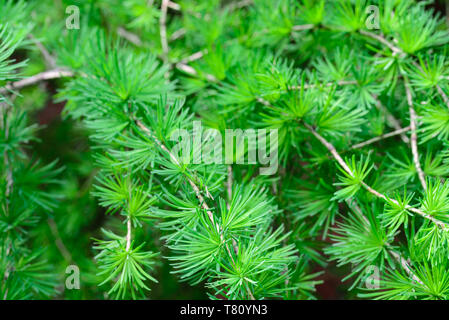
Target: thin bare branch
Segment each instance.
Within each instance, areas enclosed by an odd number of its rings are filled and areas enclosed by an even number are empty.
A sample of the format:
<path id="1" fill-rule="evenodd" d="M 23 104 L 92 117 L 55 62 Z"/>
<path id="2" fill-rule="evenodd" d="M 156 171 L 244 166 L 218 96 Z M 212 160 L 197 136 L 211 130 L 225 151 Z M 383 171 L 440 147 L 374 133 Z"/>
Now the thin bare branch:
<path id="1" fill-rule="evenodd" d="M 296 25 L 292 27 L 292 31 L 300 31 L 313 29 L 316 26 L 313 24 L 307 24 L 303 25 Z"/>
<path id="2" fill-rule="evenodd" d="M 401 135 L 406 132 L 410 131 L 411 127 L 409 125 L 408 127 L 402 128 L 389 133 L 384 134 L 379 136 L 360 143 L 352 146 L 351 149 L 355 149 L 364 147 L 371 144 L 387 138 L 392 137 L 397 135 Z"/>
<path id="3" fill-rule="evenodd" d="M 412 95 L 407 77 L 404 74 L 405 84 L 404 82 L 406 92 L 406 96 L 407 102 L 409 106 L 410 121 L 411 133 L 411 148 L 413 156 L 413 159 L 418 176 L 422 186 L 425 191 L 427 188 L 424 171 L 422 170 L 419 158 L 419 154 L 417 144 L 417 116 L 413 104 Z"/>
<path id="4" fill-rule="evenodd" d="M 197 60 L 203 57 L 208 52 L 206 48 L 205 50 L 199 51 L 195 53 L 194 53 L 187 57 L 179 61 L 179 63 L 187 64 L 190 62 L 196 61 Z"/>
<path id="5" fill-rule="evenodd" d="M 135 34 L 127 30 L 122 27 L 118 27 L 117 30 L 117 34 L 125 39 L 130 42 L 137 46 L 142 46 L 142 42 L 140 38 Z"/>
<path id="6" fill-rule="evenodd" d="M 424 284 L 416 275 L 412 270 L 408 263 L 407 262 L 400 254 L 393 250 L 389 250 L 390 254 L 399 262 L 402 267 L 412 279 L 422 285 L 424 285 Z"/>
<path id="7" fill-rule="evenodd" d="M 253 4 L 253 0 L 244 0 L 237 2 L 233 2 L 229 4 L 226 8 L 230 11 L 237 10 L 235 9 L 240 9 L 250 5 Z"/>
<path id="8" fill-rule="evenodd" d="M 0 94 L 4 94 L 11 91 L 15 89 L 20 89 L 27 86 L 32 85 L 44 80 L 48 80 L 60 78 L 65 77 L 71 77 L 75 74 L 71 71 L 59 69 L 54 69 L 52 70 L 48 70 L 27 78 L 14 82 L 8 84 L 4 87 L 0 89 Z"/>
<path id="9" fill-rule="evenodd" d="M 333 156 L 343 169 L 352 176 L 353 176 L 353 174 L 351 170 L 344 160 L 341 157 L 334 146 L 330 143 L 323 137 L 311 126 L 305 123 L 304 122 L 305 127 L 324 145 Z"/>
<path id="10" fill-rule="evenodd" d="M 176 31 L 170 36 L 169 41 L 174 41 L 182 37 L 186 34 L 186 30 L 183 28 L 180 29 Z"/>
<path id="11" fill-rule="evenodd" d="M 159 21 L 160 27 L 160 38 L 162 49 L 162 58 L 165 63 L 168 63 L 168 58 L 169 48 L 167 38 L 166 26 L 167 10 L 168 5 L 170 1 L 168 0 L 162 0 L 161 8 L 161 12 Z M 169 76 L 168 70 L 165 76 L 167 80 Z"/>
<path id="12" fill-rule="evenodd" d="M 199 201 L 202 208 L 206 211 L 209 218 L 212 224 L 216 226 L 217 230 L 220 234 L 220 237 L 224 244 L 233 264 L 236 265 L 232 254 L 229 248 L 228 243 L 224 240 L 223 231 L 219 224 L 214 221 L 213 213 L 203 197 L 199 188 L 190 178 L 186 177 L 188 182 L 194 191 L 196 196 Z M 170 158 L 176 165 L 181 166 L 178 160 L 174 154 L 154 135 L 150 129 L 145 126 L 142 122 L 136 119 L 135 121 L 138 127 L 151 137 L 160 148 L 168 154 Z M 255 299 L 248 287 L 248 289 L 250 298 L 253 300 Z M 207 191 L 206 197 L 213 199 L 211 195 Z M 237 245 L 233 240 L 234 250 L 237 250 Z"/>
<path id="13" fill-rule="evenodd" d="M 132 227 L 132 223 L 130 218 L 128 218 L 127 223 L 127 227 L 126 244 L 126 252 L 128 252 L 130 248 L 131 244 Z"/>
<path id="14" fill-rule="evenodd" d="M 436 87 L 438 92 L 442 98 L 447 107 L 449 108 L 449 98 L 439 85 L 437 83 Z M 424 71 L 420 65 L 415 61 L 413 61 L 412 64 L 422 72 L 424 73 Z"/>

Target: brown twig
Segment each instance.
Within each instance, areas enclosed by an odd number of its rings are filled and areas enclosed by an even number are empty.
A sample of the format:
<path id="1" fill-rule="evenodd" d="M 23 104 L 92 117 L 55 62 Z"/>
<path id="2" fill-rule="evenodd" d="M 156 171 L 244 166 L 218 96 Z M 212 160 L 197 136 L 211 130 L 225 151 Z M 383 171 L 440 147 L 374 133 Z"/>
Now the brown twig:
<path id="1" fill-rule="evenodd" d="M 142 46 L 142 42 L 138 35 L 135 34 L 127 30 L 122 27 L 118 27 L 117 30 L 117 34 L 125 39 L 130 42 L 137 46 Z"/>
<path id="2" fill-rule="evenodd" d="M 412 279 L 422 285 L 424 285 L 424 284 L 416 275 L 412 270 L 407 261 L 400 254 L 393 250 L 389 250 L 390 254 L 396 259 L 407 273 Z"/>
<path id="3" fill-rule="evenodd" d="M 232 198 L 232 190 L 233 178 L 233 174 L 232 165 L 228 165 L 227 168 L 227 174 L 228 172 L 227 181 L 227 186 L 228 204 L 228 210 L 229 208 L 229 203 L 231 202 Z"/>
<path id="4" fill-rule="evenodd" d="M 425 175 L 421 167 L 418 150 L 417 143 L 417 116 L 415 110 L 413 106 L 412 94 L 409 85 L 407 77 L 404 75 L 406 95 L 407 102 L 409 106 L 410 121 L 411 133 L 411 147 L 413 159 L 418 176 L 422 186 L 425 191 L 427 188 L 425 177 Z"/>
<path id="5" fill-rule="evenodd" d="M 397 119 L 392 115 L 386 107 L 382 104 L 377 95 L 373 94 L 372 96 L 376 103 L 376 108 L 382 112 L 386 115 L 387 122 L 396 130 L 400 130 L 402 129 L 401 125 Z M 401 137 L 401 138 L 404 142 L 408 144 L 411 140 L 403 133 L 402 132 Z"/>
<path id="6" fill-rule="evenodd" d="M 169 0 L 168 2 L 167 0 L 167 7 L 176 11 L 180 11 L 181 10 L 181 6 L 180 5 Z"/>
<path id="7" fill-rule="evenodd" d="M 42 55 L 43 56 L 48 68 L 55 69 L 56 67 L 56 62 L 55 58 L 54 58 L 40 41 L 35 37 L 31 34 L 28 35 L 28 36 L 34 43 L 40 51 Z"/>
<path id="8" fill-rule="evenodd" d="M 161 149 L 167 153 L 172 161 L 178 166 L 182 166 L 174 154 L 152 133 L 150 129 L 149 129 L 140 121 L 136 119 L 136 123 L 140 129 L 141 129 L 151 137 Z M 198 187 L 190 178 L 186 178 L 188 182 L 194 191 L 196 196 L 198 199 L 202 208 L 206 211 L 209 218 L 213 224 L 215 224 L 213 215 Z"/>
<path id="9" fill-rule="evenodd" d="M 75 74 L 71 71 L 59 69 L 54 69 L 52 70 L 48 70 L 27 78 L 14 82 L 9 83 L 4 87 L 0 89 L 0 94 L 4 94 L 15 89 L 20 89 L 27 86 L 32 85 L 44 80 L 48 80 L 60 78 L 65 77 L 71 77 Z"/>
<path id="10" fill-rule="evenodd" d="M 162 0 L 161 7 L 161 12 L 159 21 L 160 27 L 160 38 L 162 49 L 162 58 L 165 63 L 168 63 L 168 58 L 169 48 L 167 38 L 166 26 L 167 10 L 168 5 L 170 1 L 168 0 Z M 165 78 L 167 79 L 169 78 L 169 74 L 168 70 L 165 74 Z"/>
<path id="11" fill-rule="evenodd" d="M 180 38 L 186 34 L 186 29 L 182 28 L 176 31 L 170 36 L 169 41 L 174 41 Z"/>
<path id="12" fill-rule="evenodd" d="M 403 133 L 410 131 L 411 127 L 409 125 L 408 127 L 402 128 L 398 130 L 393 131 L 368 140 L 354 145 L 350 148 L 353 149 L 355 149 L 364 147 L 368 145 L 393 136 L 405 134 Z"/>
<path id="13" fill-rule="evenodd" d="M 131 244 L 132 226 L 131 220 L 128 216 L 127 224 L 127 228 L 126 243 L 126 252 L 128 252 L 130 248 Z"/>
<path id="14" fill-rule="evenodd" d="M 292 31 L 300 31 L 313 29 L 316 26 L 313 24 L 307 24 L 303 25 L 296 25 L 292 27 Z"/>

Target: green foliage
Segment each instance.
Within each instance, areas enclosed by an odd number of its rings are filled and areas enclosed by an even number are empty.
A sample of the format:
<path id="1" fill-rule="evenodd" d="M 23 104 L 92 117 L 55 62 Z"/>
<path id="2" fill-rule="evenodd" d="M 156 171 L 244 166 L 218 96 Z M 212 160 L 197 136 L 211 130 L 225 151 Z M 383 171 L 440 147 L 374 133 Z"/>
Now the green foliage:
<path id="1" fill-rule="evenodd" d="M 344 176 L 340 176 L 340 182 L 334 184 L 337 186 L 343 187 L 340 190 L 336 191 L 333 199 L 336 199 L 340 201 L 345 200 L 351 198 L 359 191 L 362 186 L 362 183 L 372 169 L 372 165 L 369 165 L 369 157 L 365 161 L 362 156 L 358 163 L 356 160 L 354 155 L 351 162 L 347 164 L 351 172 L 351 174 L 347 172 L 342 168 L 340 166 L 340 170 L 343 175 Z"/>
<path id="2" fill-rule="evenodd" d="M 394 270 L 390 269 L 386 275 L 381 288 L 383 290 L 373 293 L 365 293 L 360 295 L 363 297 L 379 299 L 402 300 L 414 299 L 431 300 L 446 300 L 448 296 L 448 278 L 445 269 L 447 266 L 447 257 L 439 255 L 421 263 L 417 263 L 414 267 L 414 271 L 417 279 L 410 279 L 410 275 L 403 271 L 398 269 Z"/>
<path id="3" fill-rule="evenodd" d="M 330 237 L 335 243 L 325 251 L 336 259 L 339 265 L 348 264 L 352 264 L 352 270 L 346 278 L 357 276 L 352 286 L 356 286 L 361 281 L 365 270 L 371 265 L 378 266 L 382 269 L 389 256 L 388 248 L 394 237 L 394 233 L 388 232 L 383 228 L 379 219 L 372 215 L 379 210 L 373 204 L 372 208 L 362 208 L 362 212 L 358 212 L 358 207 L 355 213 L 350 213 L 343 222 L 336 222 L 335 233 Z"/>
<path id="4" fill-rule="evenodd" d="M 25 62 L 17 62 L 11 58 L 14 51 L 20 44 L 23 38 L 17 38 L 15 33 L 14 33 L 9 30 L 12 28 L 7 25 L 0 24 L 0 83 L 3 83 L 3 81 L 8 81 L 17 79 L 20 76 L 16 73 L 19 69 L 25 66 Z M 0 94 L 0 99 L 4 99 L 3 95 Z"/>
<path id="5" fill-rule="evenodd" d="M 110 232 L 104 231 L 105 236 L 112 240 L 98 240 L 94 249 L 101 250 L 95 258 L 98 262 L 100 271 L 99 275 L 106 278 L 100 285 L 104 284 L 114 278 L 118 279 L 107 293 L 118 299 L 127 298 L 128 293 L 133 299 L 145 297 L 144 290 L 151 290 L 145 283 L 146 279 L 156 282 L 158 281 L 146 272 L 145 269 L 151 270 L 154 263 L 153 259 L 157 254 L 150 252 L 146 252 L 142 250 L 143 243 L 138 247 L 134 248 L 132 244 L 129 248 L 126 248 L 124 239 Z"/>
<path id="6" fill-rule="evenodd" d="M 71 2 L 0 0 L 0 275 L 0 298 L 7 299 L 139 299 L 172 297 L 183 291 L 187 298 L 236 299 L 322 299 L 320 271 L 332 272 L 335 263 L 343 281 L 349 281 L 350 297 L 382 299 L 448 299 L 449 201 L 448 166 L 449 108 L 448 29 L 440 15 L 430 8 L 432 1 L 346 0 L 174 1 L 165 9 L 166 1 L 77 1 L 81 14 L 80 29 L 66 28 L 66 8 Z M 261 175 L 262 161 L 244 164 L 198 161 L 199 147 L 210 146 L 218 131 L 224 138 L 227 129 L 277 130 L 277 140 L 271 135 L 264 147 L 276 146 L 277 171 L 271 176 Z M 249 156 L 255 146 L 243 141 L 229 154 L 220 149 L 216 154 L 235 161 Z M 81 270 L 81 290 L 64 287 L 65 269 L 74 264 Z M 368 29 L 369 5 L 378 6 L 380 30 Z M 204 131 L 198 140 L 196 122 L 200 121 Z M 56 120 L 48 120 L 49 110 L 56 110 Z M 59 103 L 65 105 L 59 118 Z"/>
<path id="7" fill-rule="evenodd" d="M 407 194 L 405 189 L 402 197 L 399 193 L 392 199 L 396 200 L 394 202 L 389 198 L 382 214 L 383 220 L 385 227 L 389 227 L 394 231 L 400 227 L 404 225 L 408 225 L 408 220 L 410 215 L 413 215 L 409 212 L 408 208 L 412 199 L 413 199 L 414 194 Z"/>

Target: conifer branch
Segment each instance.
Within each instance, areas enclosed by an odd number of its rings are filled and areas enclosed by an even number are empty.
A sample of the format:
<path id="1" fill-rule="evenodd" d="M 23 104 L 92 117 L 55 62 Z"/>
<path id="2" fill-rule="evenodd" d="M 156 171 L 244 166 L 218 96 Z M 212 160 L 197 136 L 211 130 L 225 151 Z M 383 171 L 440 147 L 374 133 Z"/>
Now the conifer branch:
<path id="1" fill-rule="evenodd" d="M 228 177 L 227 184 L 226 188 L 227 186 L 228 203 L 228 210 L 229 208 L 229 203 L 232 199 L 232 192 L 233 174 L 232 165 L 228 165 L 227 168 Z"/>
<path id="2" fill-rule="evenodd" d="M 243 8 L 252 4 L 253 4 L 253 0 L 244 0 L 236 2 L 231 2 L 227 7 L 228 10 L 230 11 L 234 11 L 234 10 Z"/>
<path id="3" fill-rule="evenodd" d="M 307 24 L 303 25 L 295 25 L 292 27 L 292 31 L 301 31 L 313 29 L 316 26 L 313 24 Z"/>
<path id="4" fill-rule="evenodd" d="M 399 54 L 401 58 L 406 57 L 407 55 L 408 54 L 401 49 L 395 46 L 388 41 L 382 36 L 374 33 L 363 30 L 359 30 L 360 33 L 367 36 L 377 40 L 388 47 L 393 51 L 394 55 Z M 438 84 L 436 86 L 438 92 L 441 96 L 442 97 L 444 102 L 447 106 L 449 109 L 449 98 L 444 92 Z M 412 63 L 421 71 L 423 72 L 421 66 L 414 61 Z"/>
<path id="5" fill-rule="evenodd" d="M 217 222 L 214 221 L 214 217 L 212 212 L 210 208 L 203 197 L 199 188 L 189 177 L 185 177 L 194 191 L 196 196 L 198 199 L 202 208 L 206 211 L 209 218 L 212 224 L 216 226 L 217 230 L 220 234 L 220 237 L 224 244 L 227 252 L 233 264 L 236 265 L 234 258 L 230 250 L 227 242 L 224 238 L 223 231 Z M 135 121 L 139 128 L 149 135 L 161 149 L 167 153 L 172 161 L 178 166 L 181 166 L 178 160 L 174 154 L 153 134 L 151 130 L 144 125 L 141 121 L 136 119 Z M 248 293 L 251 299 L 255 301 L 255 298 L 247 286 Z M 237 245 L 233 240 L 234 251 L 237 253 L 238 252 Z M 205 196 L 212 199 L 211 195 L 207 192 Z"/>
<path id="6" fill-rule="evenodd" d="M 180 60 L 179 63 L 183 64 L 187 64 L 191 62 L 195 61 L 202 58 L 208 52 L 206 48 L 205 50 L 199 51 L 195 53 L 194 53 L 189 56 L 185 58 Z"/>
<path id="7" fill-rule="evenodd" d="M 145 299 L 151 297 L 149 281 L 157 282 L 151 275 L 157 254 L 148 249 L 161 248 L 180 280 L 194 285 L 202 282 L 218 298 L 241 299 L 314 299 L 314 261 L 323 264 L 328 260 L 355 266 L 344 279 L 354 278 L 352 288 L 363 286 L 365 268 L 375 266 L 385 271 L 379 289 L 361 291 L 358 297 L 388 299 L 449 299 L 449 288 L 443 272 L 447 270 L 449 185 L 440 179 L 449 175 L 444 146 L 449 137 L 448 115 L 447 56 L 449 37 L 442 20 L 432 10 L 413 1 L 393 1 L 386 7 L 396 15 L 381 21 L 383 31 L 366 29 L 366 2 L 341 0 L 297 1 L 265 1 L 243 0 L 201 2 L 191 6 L 173 0 L 148 0 L 95 4 L 96 17 L 84 17 L 81 30 L 68 32 L 56 14 L 45 18 L 26 1 L 0 1 L 0 13 L 6 12 L 0 31 L 0 144 L 3 197 L 0 206 L 0 269 L 2 273 L 0 296 L 7 299 L 36 299 L 62 297 L 50 269 L 61 270 L 76 256 L 81 270 L 91 270 L 91 263 L 97 262 L 98 280 L 111 286 L 79 291 L 79 298 Z M 242 127 L 244 160 L 251 161 L 252 129 L 270 131 L 268 144 L 255 152 L 260 161 L 243 166 L 185 161 L 196 159 L 196 139 L 169 142 L 168 136 L 175 131 L 196 135 L 191 122 L 198 117 L 207 123 L 208 130 Z M 65 171 L 34 161 L 34 155 L 47 159 L 48 148 L 34 147 L 36 125 L 30 125 L 25 111 L 51 101 L 56 91 L 58 100 L 66 99 L 65 109 L 76 129 L 81 122 L 86 130 L 65 130 L 67 122 L 58 123 L 58 132 L 39 135 L 64 162 Z M 75 142 L 87 134 L 91 148 L 79 164 L 66 154 L 74 147 L 59 140 Z M 26 79 L 21 74 L 30 59 L 47 66 L 46 71 Z M 97 203 L 122 222 L 119 235 L 95 208 Z M 69 81 L 59 81 L 22 94 L 20 99 L 14 100 L 21 88 L 64 77 L 75 77 Z M 101 227 L 105 239 L 95 239 L 94 249 L 99 251 L 93 260 L 88 254 L 90 234 Z M 63 206 L 56 206 L 53 183 L 62 183 Z M 50 104 L 38 114 L 40 124 L 49 113 L 59 112 L 61 107 Z M 268 164 L 277 171 L 266 178 L 254 172 Z M 45 213 L 55 209 L 66 217 L 56 222 Z M 104 23 L 104 17 L 127 11 L 125 26 L 121 15 Z M 44 237 L 54 243 L 48 250 L 38 250 Z M 34 27 L 40 30 L 38 40 L 31 33 L 30 13 Z M 302 35 L 308 37 L 306 42 L 290 41 Z M 378 136 L 363 136 L 385 127 Z M 86 199 L 92 188 L 96 203 Z M 298 159 L 298 151 L 308 155 L 307 160 Z M 319 165 L 329 158 L 331 167 Z M 374 149 L 366 159 L 364 149 Z M 334 38 L 344 33 L 337 46 Z M 321 243 L 329 235 L 331 243 Z M 349 161 L 344 155 L 354 153 Z M 397 237 L 404 230 L 407 237 Z M 175 148 L 183 148 L 179 156 Z"/>
<path id="8" fill-rule="evenodd" d="M 132 218 L 128 217 L 127 224 L 126 245 L 126 252 L 128 252 L 130 248 L 131 244 L 132 228 L 132 224 L 131 219 Z"/>
<path id="9" fill-rule="evenodd" d="M 180 11 L 181 10 L 181 6 L 178 4 L 169 0 L 167 2 L 167 7 L 176 11 Z"/>
<path id="10" fill-rule="evenodd" d="M 353 85 L 357 84 L 357 81 L 355 80 L 342 80 L 335 83 L 334 82 L 330 82 L 323 84 L 306 84 L 302 85 L 290 86 L 289 85 L 288 90 L 296 90 L 307 89 L 316 88 L 320 86 L 330 87 L 334 85 L 342 86 L 349 85 Z"/>
<path id="11" fill-rule="evenodd" d="M 135 34 L 127 30 L 122 27 L 118 27 L 117 30 L 117 34 L 125 39 L 131 43 L 139 47 L 143 44 L 140 38 Z"/>
<path id="12" fill-rule="evenodd" d="M 180 29 L 179 29 L 172 34 L 169 39 L 170 43 L 172 41 L 174 41 L 182 37 L 186 34 L 186 29 L 182 28 Z"/>
<path id="13" fill-rule="evenodd" d="M 160 27 L 160 38 L 162 49 L 162 58 L 165 64 L 169 62 L 169 58 L 168 56 L 169 52 L 169 48 L 167 38 L 166 24 L 167 14 L 167 9 L 170 1 L 168 0 L 162 0 L 161 7 L 161 11 L 159 23 Z M 169 80 L 169 72 L 168 70 L 165 74 L 165 78 Z"/>
<path id="14" fill-rule="evenodd" d="M 354 173 L 352 171 L 346 163 L 341 157 L 334 146 L 318 133 L 313 127 L 306 123 L 303 123 L 306 128 L 323 144 L 334 157 L 339 164 L 350 176 L 354 177 Z M 408 210 L 418 214 L 424 218 L 429 220 L 433 223 L 438 226 L 445 231 L 449 231 L 449 226 L 445 223 L 439 220 L 417 208 L 408 205 L 404 207 Z M 389 198 L 383 194 L 374 189 L 368 185 L 363 181 L 361 181 L 361 185 L 369 192 L 379 198 L 385 201 L 389 201 L 399 205 L 399 203 L 394 199 Z"/>
<path id="15" fill-rule="evenodd" d="M 192 76 L 198 76 L 198 72 L 192 67 L 187 64 L 179 62 L 177 63 L 176 64 L 176 68 Z M 218 80 L 216 77 L 210 74 L 205 74 L 206 79 L 211 82 L 217 82 Z"/>
<path id="16" fill-rule="evenodd" d="M 409 87 L 408 80 L 405 74 L 403 72 L 403 76 L 405 81 L 405 86 L 407 102 L 409 106 L 410 121 L 411 133 L 411 146 L 413 158 L 419 179 L 422 186 L 425 191 L 427 187 L 426 185 L 425 176 L 420 164 L 419 159 L 419 155 L 417 145 L 417 118 L 416 113 L 414 109 L 411 91 Z M 361 30 L 359 32 L 374 39 L 375 39 L 389 47 L 394 53 L 398 53 L 402 56 L 406 55 L 402 50 L 396 47 L 390 43 L 383 37 L 367 31 Z"/>
<path id="17" fill-rule="evenodd" d="M 436 88 L 438 93 L 439 93 L 447 107 L 449 108 L 449 98 L 446 94 L 442 89 L 440 85 L 436 84 Z M 415 61 L 412 61 L 413 65 L 419 70 L 424 73 L 424 71 L 420 65 Z"/>

